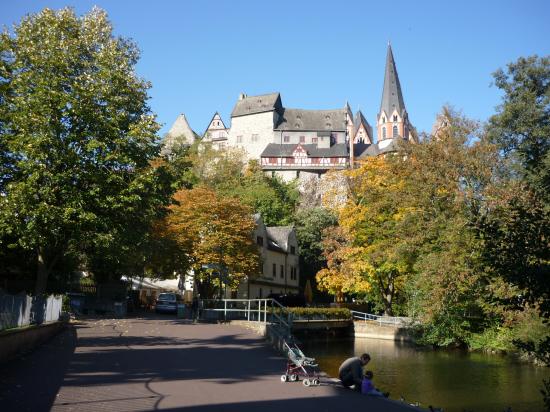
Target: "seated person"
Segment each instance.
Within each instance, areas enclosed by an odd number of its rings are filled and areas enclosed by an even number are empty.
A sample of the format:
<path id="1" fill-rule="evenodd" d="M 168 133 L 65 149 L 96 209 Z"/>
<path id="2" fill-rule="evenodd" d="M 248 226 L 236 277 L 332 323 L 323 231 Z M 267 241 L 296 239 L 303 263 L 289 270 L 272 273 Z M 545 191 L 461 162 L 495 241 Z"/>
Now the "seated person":
<path id="1" fill-rule="evenodd" d="M 358 357 L 353 357 L 346 360 L 342 363 L 339 369 L 339 377 L 344 387 L 348 388 L 353 385 L 356 391 L 361 391 L 361 387 L 363 378 L 363 367 L 369 363 L 370 359 L 370 355 L 365 353 Z"/>
<path id="2" fill-rule="evenodd" d="M 388 398 L 389 394 L 385 394 L 381 392 L 376 388 L 372 382 L 373 376 L 373 372 L 371 371 L 367 371 L 362 382 L 361 389 L 361 393 L 365 395 L 376 396 L 384 396 Z"/>

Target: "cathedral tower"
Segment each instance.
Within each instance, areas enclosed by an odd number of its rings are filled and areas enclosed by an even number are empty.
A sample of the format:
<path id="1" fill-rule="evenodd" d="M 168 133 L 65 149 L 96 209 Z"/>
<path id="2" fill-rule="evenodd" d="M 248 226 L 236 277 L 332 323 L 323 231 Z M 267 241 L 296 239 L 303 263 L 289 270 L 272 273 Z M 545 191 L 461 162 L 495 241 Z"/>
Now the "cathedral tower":
<path id="1" fill-rule="evenodd" d="M 379 143 L 385 140 L 399 137 L 404 139 L 416 141 L 413 128 L 409 121 L 407 112 L 405 106 L 398 75 L 390 43 L 388 45 L 385 72 L 384 83 L 381 104 L 379 113 L 377 117 L 377 139 Z"/>

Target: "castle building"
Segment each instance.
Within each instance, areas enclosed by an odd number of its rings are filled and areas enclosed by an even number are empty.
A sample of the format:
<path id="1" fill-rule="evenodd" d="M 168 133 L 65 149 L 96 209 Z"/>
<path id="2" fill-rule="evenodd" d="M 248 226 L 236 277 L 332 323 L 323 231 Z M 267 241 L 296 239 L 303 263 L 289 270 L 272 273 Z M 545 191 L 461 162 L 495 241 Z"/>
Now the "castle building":
<path id="1" fill-rule="evenodd" d="M 178 117 L 168 132 L 164 137 L 162 142 L 161 155 L 166 156 L 170 155 L 174 151 L 183 146 L 191 146 L 199 136 L 193 131 L 188 122 L 186 116 L 182 112 Z"/>
<path id="2" fill-rule="evenodd" d="M 210 141 L 215 149 L 223 149 L 227 147 L 228 131 L 222 119 L 218 112 L 216 112 L 210 122 L 208 126 L 203 135 L 203 141 Z"/>
<path id="3" fill-rule="evenodd" d="M 375 142 L 372 128 L 361 111 L 357 111 L 354 115 L 348 102 L 343 108 L 323 110 L 314 110 L 287 108 L 283 106 L 281 95 L 277 93 L 251 96 L 241 93 L 231 113 L 231 127 L 227 128 L 217 111 L 213 117 L 203 136 L 203 140 L 212 142 L 214 147 L 220 149 L 227 147 L 242 148 L 248 160 L 257 160 L 265 172 L 281 176 L 284 180 L 303 179 L 311 176 L 320 177 L 329 170 L 341 170 L 353 166 L 354 162 L 368 156 L 375 156 L 397 150 L 398 139 L 418 142 L 416 132 L 409 120 L 391 46 L 388 43 L 381 104 L 376 119 L 377 141 Z M 175 140 L 174 133 L 184 129 L 181 125 L 176 128 L 176 123 L 186 119 L 181 114 L 168 134 Z"/>

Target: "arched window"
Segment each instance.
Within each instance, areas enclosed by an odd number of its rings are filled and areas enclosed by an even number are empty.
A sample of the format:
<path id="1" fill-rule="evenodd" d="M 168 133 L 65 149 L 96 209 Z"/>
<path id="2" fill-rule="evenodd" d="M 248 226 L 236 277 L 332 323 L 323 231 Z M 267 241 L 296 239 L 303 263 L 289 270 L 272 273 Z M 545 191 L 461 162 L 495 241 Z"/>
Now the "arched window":
<path id="1" fill-rule="evenodd" d="M 386 127 L 383 127 L 382 130 L 382 138 L 385 139 L 386 137 Z"/>
<path id="2" fill-rule="evenodd" d="M 398 128 L 395 124 L 393 127 L 393 137 L 398 137 Z"/>

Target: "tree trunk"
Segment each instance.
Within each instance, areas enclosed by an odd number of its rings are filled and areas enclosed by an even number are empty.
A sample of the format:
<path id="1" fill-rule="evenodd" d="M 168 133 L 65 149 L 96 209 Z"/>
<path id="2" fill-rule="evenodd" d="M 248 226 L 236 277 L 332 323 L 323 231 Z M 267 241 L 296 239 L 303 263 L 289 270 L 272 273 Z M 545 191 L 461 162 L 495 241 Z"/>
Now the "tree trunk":
<path id="1" fill-rule="evenodd" d="M 45 253 L 43 247 L 39 246 L 37 250 L 37 272 L 35 288 L 35 295 L 40 296 L 46 292 L 47 281 L 49 273 L 48 267 L 45 262 Z"/>

